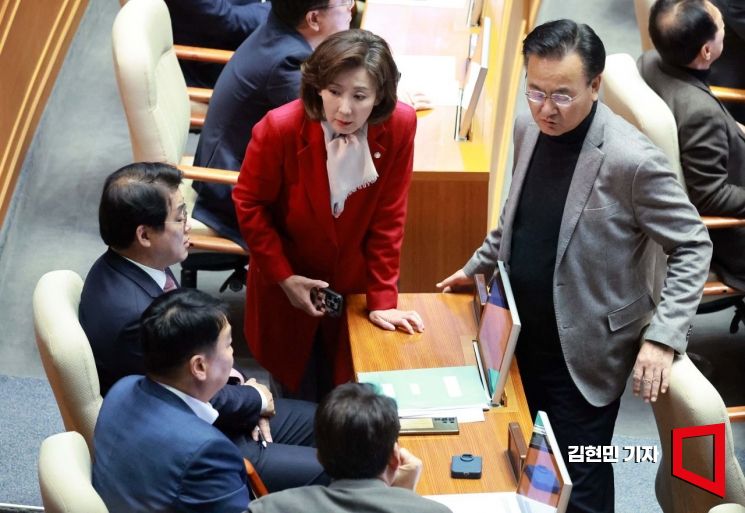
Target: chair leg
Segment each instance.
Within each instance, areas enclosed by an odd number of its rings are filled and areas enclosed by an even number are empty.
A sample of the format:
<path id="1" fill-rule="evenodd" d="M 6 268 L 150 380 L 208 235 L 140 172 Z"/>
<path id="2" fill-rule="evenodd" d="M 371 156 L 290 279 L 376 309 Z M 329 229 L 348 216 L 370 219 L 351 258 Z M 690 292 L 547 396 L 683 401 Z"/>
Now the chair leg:
<path id="1" fill-rule="evenodd" d="M 734 305 L 736 310 L 730 325 L 730 329 L 729 330 L 731 334 L 737 333 L 739 329 L 739 324 L 742 323 L 745 325 L 745 304 L 742 299 Z"/>
<path id="2" fill-rule="evenodd" d="M 197 289 L 197 271 L 194 269 L 186 269 L 182 268 L 181 273 L 181 286 L 186 288 L 190 288 Z"/>

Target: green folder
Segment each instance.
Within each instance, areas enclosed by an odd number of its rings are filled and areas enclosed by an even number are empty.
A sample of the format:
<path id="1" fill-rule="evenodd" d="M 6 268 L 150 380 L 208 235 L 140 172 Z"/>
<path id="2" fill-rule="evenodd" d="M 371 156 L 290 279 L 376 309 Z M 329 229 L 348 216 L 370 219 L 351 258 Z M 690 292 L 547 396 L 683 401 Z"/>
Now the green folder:
<path id="1" fill-rule="evenodd" d="M 430 368 L 358 373 L 358 381 L 372 384 L 379 393 L 394 398 L 397 403 L 400 415 L 415 414 L 417 410 L 478 407 L 483 408 L 488 407 L 489 399 L 482 383 L 476 366 L 458 366 L 454 367 Z"/>

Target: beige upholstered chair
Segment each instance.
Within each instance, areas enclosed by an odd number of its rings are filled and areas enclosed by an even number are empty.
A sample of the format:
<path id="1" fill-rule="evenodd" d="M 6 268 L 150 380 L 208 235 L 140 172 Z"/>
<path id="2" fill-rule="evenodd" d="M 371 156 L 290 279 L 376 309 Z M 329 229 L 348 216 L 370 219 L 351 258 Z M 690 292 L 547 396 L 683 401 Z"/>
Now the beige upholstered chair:
<path id="1" fill-rule="evenodd" d="M 238 170 L 222 170 L 191 167 L 192 158 L 184 156 L 190 126 L 195 117 L 191 111 L 188 91 L 174 50 L 169 12 L 163 0 L 129 0 L 117 14 L 112 31 L 113 58 L 117 81 L 128 124 L 134 161 L 166 162 L 178 166 L 187 179 L 233 184 L 237 182 Z M 195 286 L 190 277 L 200 268 L 227 269 L 243 269 L 246 253 L 240 245 L 219 236 L 204 224 L 192 219 L 190 240 L 194 249 L 212 251 L 240 256 L 231 259 L 223 266 L 214 264 L 217 258 L 203 253 L 196 257 L 191 256 L 182 266 L 182 285 Z M 182 189 L 190 212 L 195 199 L 195 194 L 188 181 Z"/>
<path id="2" fill-rule="evenodd" d="M 45 513 L 108 513 L 106 506 L 93 487 L 91 480 L 91 458 L 85 441 L 81 435 L 74 431 L 52 435 L 43 441 L 40 450 L 38 468 L 39 482 Z"/>
<path id="3" fill-rule="evenodd" d="M 78 320 L 78 310 L 83 284 L 81 277 L 72 271 L 61 270 L 49 272 L 40 278 L 33 295 L 33 312 L 37 345 L 46 374 L 51 386 L 65 426 L 68 431 L 76 431 L 82 434 L 92 453 L 93 441 L 93 432 L 102 401 L 94 357 L 87 338 Z"/>
<path id="4" fill-rule="evenodd" d="M 745 513 L 745 506 L 736 504 L 722 504 L 713 508 L 709 510 L 709 513 Z"/>
<path id="5" fill-rule="evenodd" d="M 745 478 L 735 456 L 732 433 L 728 412 L 718 392 L 693 364 L 687 356 L 677 356 L 672 366 L 669 392 L 660 395 L 656 403 L 652 404 L 661 443 L 662 456 L 655 484 L 657 498 L 664 513 L 693 513 L 704 512 L 719 504 L 732 503 L 745 504 Z M 726 490 L 724 498 L 720 498 L 685 481 L 671 475 L 671 431 L 676 428 L 725 423 L 725 468 Z M 714 475 L 712 437 L 703 436 L 686 439 L 682 456 L 683 468 L 708 478 Z"/>

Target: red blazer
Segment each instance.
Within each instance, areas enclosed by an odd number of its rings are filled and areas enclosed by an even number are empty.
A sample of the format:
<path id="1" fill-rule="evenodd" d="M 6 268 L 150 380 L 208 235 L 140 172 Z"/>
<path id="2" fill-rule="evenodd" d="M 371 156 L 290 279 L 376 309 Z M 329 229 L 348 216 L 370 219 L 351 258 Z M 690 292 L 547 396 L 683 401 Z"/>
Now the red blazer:
<path id="1" fill-rule="evenodd" d="M 340 294 L 366 293 L 368 309 L 373 310 L 397 307 L 397 284 L 408 193 L 413 167 L 413 144 L 416 128 L 416 115 L 412 108 L 400 102 L 387 122 L 368 127 L 368 143 L 379 178 L 373 185 L 355 192 L 347 198 L 342 215 L 336 220 L 331 213 L 324 135 L 320 123 L 307 118 L 302 103 L 297 100 L 269 112 L 254 128 L 233 194 L 239 225 L 250 251 L 251 259 L 248 273 L 244 331 L 253 356 L 282 383 L 291 389 L 296 389 L 304 373 L 316 333 L 320 326 L 326 355 L 334 358 L 335 380 L 338 384 L 352 377 L 345 319 L 313 318 L 292 306 L 277 283 L 293 274 L 326 281 Z"/>

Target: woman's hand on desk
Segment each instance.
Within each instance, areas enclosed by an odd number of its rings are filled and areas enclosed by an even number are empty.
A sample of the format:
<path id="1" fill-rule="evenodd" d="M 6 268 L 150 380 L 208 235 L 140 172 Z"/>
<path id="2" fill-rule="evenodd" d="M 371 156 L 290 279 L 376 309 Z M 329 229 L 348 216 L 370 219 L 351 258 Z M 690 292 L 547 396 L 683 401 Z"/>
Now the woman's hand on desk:
<path id="1" fill-rule="evenodd" d="M 311 299 L 311 290 L 315 288 L 321 289 L 330 286 L 327 282 L 312 279 L 298 275 L 293 275 L 278 283 L 287 296 L 292 306 L 300 310 L 313 317 L 320 317 L 324 315 L 324 312 L 317 309 Z"/>
<path id="2" fill-rule="evenodd" d="M 425 329 L 422 319 L 416 311 L 408 311 L 396 309 L 389 309 L 387 310 L 374 310 L 369 313 L 369 319 L 373 324 L 385 330 L 393 331 L 400 328 L 410 334 L 417 332 L 421 332 Z"/>
<path id="3" fill-rule="evenodd" d="M 435 285 L 437 288 L 442 289 L 442 292 L 451 292 L 453 288 L 462 285 L 467 285 L 473 283 L 473 279 L 467 276 L 462 268 L 457 271 L 451 275 Z"/>

